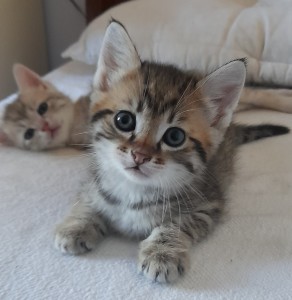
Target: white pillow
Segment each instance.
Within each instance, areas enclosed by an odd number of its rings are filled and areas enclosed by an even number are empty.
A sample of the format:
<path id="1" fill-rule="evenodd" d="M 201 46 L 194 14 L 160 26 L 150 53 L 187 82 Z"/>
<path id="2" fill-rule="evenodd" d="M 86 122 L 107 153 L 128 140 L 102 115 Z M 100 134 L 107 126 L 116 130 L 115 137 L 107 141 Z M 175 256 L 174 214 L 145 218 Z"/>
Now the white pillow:
<path id="1" fill-rule="evenodd" d="M 126 3 L 113 8 L 94 20 L 83 33 L 78 42 L 69 47 L 63 54 L 64 57 L 96 65 L 105 29 L 112 17 L 122 22 L 128 31 L 137 48 L 141 58 L 166 63 L 171 63 L 186 69 L 195 69 L 204 73 L 209 73 L 219 66 L 235 58 L 248 57 L 248 80 L 260 83 L 270 83 L 291 86 L 292 80 L 292 0 L 286 0 L 151 0 L 139 0 Z"/>

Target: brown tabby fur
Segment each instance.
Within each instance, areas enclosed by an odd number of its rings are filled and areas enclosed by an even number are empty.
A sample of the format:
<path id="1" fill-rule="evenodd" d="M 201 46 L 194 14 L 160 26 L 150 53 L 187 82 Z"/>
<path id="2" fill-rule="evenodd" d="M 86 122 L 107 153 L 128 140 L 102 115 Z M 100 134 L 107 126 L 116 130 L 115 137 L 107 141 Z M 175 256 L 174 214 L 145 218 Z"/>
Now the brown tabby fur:
<path id="1" fill-rule="evenodd" d="M 210 233 L 222 216 L 227 198 L 227 188 L 233 176 L 233 168 L 237 145 L 264 137 L 287 133 L 289 130 L 285 127 L 271 125 L 247 126 L 230 124 L 245 78 L 245 67 L 242 60 L 232 62 L 204 78 L 185 72 L 174 67 L 150 62 L 141 62 L 129 37 L 120 23 L 112 22 L 107 30 L 101 52 L 92 95 L 90 113 L 92 129 L 91 175 L 84 185 L 70 214 L 57 228 L 55 239 L 55 246 L 64 253 L 79 254 L 96 248 L 101 238 L 112 232 L 118 232 L 125 235 L 143 238 L 140 244 L 138 270 L 150 279 L 159 282 L 173 282 L 181 276 L 189 266 L 189 249 L 192 243 L 196 244 Z M 173 126 L 184 132 L 185 139 L 177 146 L 166 141 L 165 135 Z M 135 120 L 135 126 L 126 131 L 116 122 L 122 111 Z M 139 156 L 144 158 L 139 162 L 135 159 Z"/>

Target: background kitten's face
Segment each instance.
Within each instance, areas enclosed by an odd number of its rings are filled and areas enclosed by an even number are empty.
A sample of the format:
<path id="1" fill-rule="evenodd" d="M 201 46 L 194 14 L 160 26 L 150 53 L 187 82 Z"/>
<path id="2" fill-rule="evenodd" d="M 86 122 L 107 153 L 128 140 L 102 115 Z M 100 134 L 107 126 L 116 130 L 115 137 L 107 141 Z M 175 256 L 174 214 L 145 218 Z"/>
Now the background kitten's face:
<path id="1" fill-rule="evenodd" d="M 190 173 L 200 175 L 211 149 L 211 142 L 208 123 L 202 112 L 203 107 L 200 101 L 199 91 L 195 91 L 196 80 L 173 68 L 146 63 L 137 71 L 133 71 L 126 76 L 108 92 L 99 95 L 100 99 L 91 109 L 94 123 L 95 141 L 95 148 L 99 165 L 104 165 L 104 169 L 111 169 L 112 174 L 116 172 L 134 182 L 152 186 L 182 186 L 191 179 Z"/>
<path id="2" fill-rule="evenodd" d="M 61 94 L 52 90 L 45 90 L 33 89 L 25 93 L 20 94 L 18 99 L 13 103 L 7 106 L 3 119 L 2 130 L 6 135 L 9 141 L 15 146 L 23 149 L 36 150 L 40 150 L 52 148 L 64 145 L 67 140 L 72 120 L 73 109 L 71 101 Z"/>
<path id="3" fill-rule="evenodd" d="M 14 75 L 20 91 L 19 95 L 17 100 L 6 107 L 1 125 L 2 139 L 4 138 L 6 142 L 22 149 L 37 150 L 41 150 L 63 146 L 67 141 L 72 124 L 73 114 L 73 103 L 65 96 L 48 83 L 44 81 L 36 74 L 24 66 L 17 64 L 14 68 Z"/>

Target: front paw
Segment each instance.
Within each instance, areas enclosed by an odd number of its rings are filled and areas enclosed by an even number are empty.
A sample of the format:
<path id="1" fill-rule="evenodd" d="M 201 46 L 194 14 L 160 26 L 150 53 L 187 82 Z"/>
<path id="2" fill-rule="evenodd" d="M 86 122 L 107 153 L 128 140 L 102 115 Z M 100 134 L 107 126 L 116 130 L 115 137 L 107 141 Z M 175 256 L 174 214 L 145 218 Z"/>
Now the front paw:
<path id="1" fill-rule="evenodd" d="M 145 248 L 141 247 L 139 255 L 139 263 L 138 267 L 139 271 L 152 281 L 156 281 L 162 283 L 171 283 L 175 281 L 184 274 L 188 265 L 188 256 L 186 252 L 182 253 L 176 253 L 166 247 L 162 245 L 157 245 L 149 245 Z"/>
<path id="2" fill-rule="evenodd" d="M 92 250 L 96 248 L 98 244 L 98 240 L 102 237 L 103 231 L 98 229 L 92 224 L 84 224 L 84 220 L 72 219 L 74 220 L 68 220 L 58 226 L 56 230 L 55 239 L 55 247 L 63 253 L 68 254 L 81 254 Z"/>

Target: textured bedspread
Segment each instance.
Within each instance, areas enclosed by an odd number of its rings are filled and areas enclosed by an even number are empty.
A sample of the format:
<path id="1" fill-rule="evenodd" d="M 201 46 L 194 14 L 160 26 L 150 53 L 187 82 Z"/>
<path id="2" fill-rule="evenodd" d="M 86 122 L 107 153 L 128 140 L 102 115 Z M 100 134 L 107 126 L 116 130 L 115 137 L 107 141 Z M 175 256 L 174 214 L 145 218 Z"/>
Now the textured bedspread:
<path id="1" fill-rule="evenodd" d="M 179 299 L 291 299 L 292 291 L 291 275 L 292 271 L 292 140 L 290 135 L 272 138 L 241 147 L 238 157 L 236 177 L 230 187 L 230 200 L 226 219 L 209 238 L 193 249 L 191 255 L 192 261 L 191 270 L 183 279 L 173 286 L 156 284 L 148 281 L 137 273 L 136 260 L 138 243 L 115 237 L 107 238 L 96 251 L 83 256 L 72 257 L 62 255 L 53 248 L 53 230 L 56 223 L 60 221 L 72 206 L 82 178 L 86 174 L 87 157 L 78 151 L 67 149 L 42 153 L 32 153 L 6 147 L 0 147 L 0 226 L 1 236 L 0 259 L 0 299 L 127 299 L 158 299 L 162 300 Z M 83 93 L 89 91 L 93 68 L 77 63 L 70 63 L 48 76 L 58 87 L 76 98 Z M 292 127 L 292 115 L 270 111 L 251 111 L 238 114 L 235 118 L 245 123 L 274 122 Z"/>

